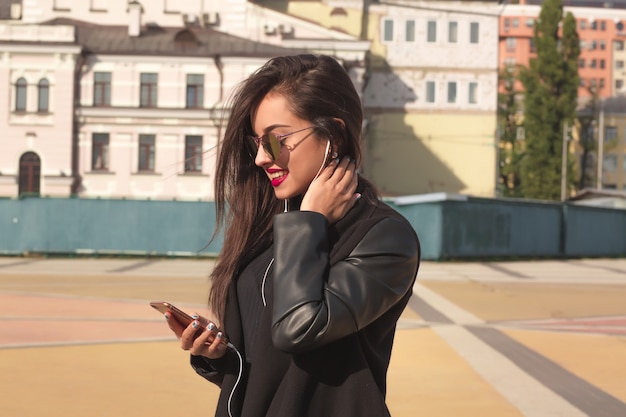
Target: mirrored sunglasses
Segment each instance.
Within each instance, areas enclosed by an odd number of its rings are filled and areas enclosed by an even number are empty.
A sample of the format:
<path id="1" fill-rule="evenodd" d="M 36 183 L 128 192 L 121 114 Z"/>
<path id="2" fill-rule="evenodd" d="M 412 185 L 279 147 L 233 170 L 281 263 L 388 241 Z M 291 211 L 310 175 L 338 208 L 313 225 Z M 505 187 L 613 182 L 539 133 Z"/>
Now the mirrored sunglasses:
<path id="1" fill-rule="evenodd" d="M 260 145 L 262 145 L 264 150 L 273 162 L 279 157 L 284 142 L 286 138 L 292 135 L 306 130 L 315 128 L 315 126 L 310 126 L 295 131 L 283 134 L 267 133 L 261 136 L 248 136 L 248 142 L 253 159 L 257 152 Z"/>

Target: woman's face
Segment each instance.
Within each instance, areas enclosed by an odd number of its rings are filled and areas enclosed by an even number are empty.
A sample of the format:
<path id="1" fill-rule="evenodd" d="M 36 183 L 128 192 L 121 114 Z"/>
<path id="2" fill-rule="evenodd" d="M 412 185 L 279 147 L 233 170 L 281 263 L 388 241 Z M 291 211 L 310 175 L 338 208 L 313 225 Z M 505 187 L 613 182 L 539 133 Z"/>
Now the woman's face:
<path id="1" fill-rule="evenodd" d="M 265 171 L 278 199 L 288 199 L 305 193 L 309 185 L 315 177 L 325 160 L 327 142 L 316 137 L 313 129 L 307 129 L 312 126 L 311 122 L 298 118 L 290 111 L 286 100 L 281 94 L 269 93 L 261 102 L 252 121 L 255 134 L 259 136 L 269 133 L 280 135 L 297 132 L 283 139 L 280 151 L 275 160 L 268 155 L 262 145 L 258 147 L 254 163 Z"/>

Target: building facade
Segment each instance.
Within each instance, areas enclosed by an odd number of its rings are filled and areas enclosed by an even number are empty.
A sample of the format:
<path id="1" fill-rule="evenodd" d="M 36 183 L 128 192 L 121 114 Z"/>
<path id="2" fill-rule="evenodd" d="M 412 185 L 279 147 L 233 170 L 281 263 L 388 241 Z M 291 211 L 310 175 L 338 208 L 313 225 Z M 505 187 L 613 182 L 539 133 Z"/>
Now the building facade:
<path id="1" fill-rule="evenodd" d="M 0 80 L 7 93 L 0 102 L 0 127 L 5 133 L 0 139 L 0 196 L 11 197 L 29 195 L 167 199 L 212 199 L 216 147 L 228 116 L 228 99 L 235 86 L 273 56 L 310 51 L 332 53 L 348 67 L 357 84 L 364 73 L 362 62 L 370 43 L 352 36 L 239 0 L 233 0 L 219 6 L 217 1 L 166 1 L 158 5 L 122 0 L 76 2 L 57 0 L 44 0 L 19 2 L 0 0 Z"/>
<path id="2" fill-rule="evenodd" d="M 623 190 L 626 186 L 626 127 L 624 123 L 626 119 L 626 52 L 625 48 L 626 34 L 626 8 L 617 4 L 606 7 L 603 2 L 586 1 L 586 7 L 577 7 L 574 2 L 565 1 L 564 13 L 570 12 L 575 16 L 580 43 L 579 69 L 580 85 L 578 90 L 579 106 L 582 113 L 592 112 L 594 120 L 593 131 L 573 135 L 576 140 L 570 147 L 575 156 L 578 180 L 576 185 L 582 188 L 591 187 Z M 534 24 L 541 11 L 540 2 L 528 2 L 534 4 L 506 4 L 502 10 L 499 28 L 499 65 L 501 70 L 510 65 L 527 66 L 531 58 L 536 57 L 533 42 Z M 592 150 L 585 152 L 584 145 L 578 142 L 583 137 L 589 137 L 596 143 Z"/>
<path id="3" fill-rule="evenodd" d="M 626 74 L 624 66 L 626 55 L 624 51 L 624 42 L 626 38 L 626 9 L 594 7 L 564 7 L 564 14 L 571 12 L 576 20 L 580 44 L 579 70 L 580 82 L 578 93 L 583 102 L 591 96 L 594 90 L 600 98 L 610 97 L 625 92 L 624 85 Z M 533 41 L 534 25 L 542 6 L 525 4 L 517 5 L 507 4 L 502 11 L 499 30 L 500 34 L 499 45 L 500 69 L 512 65 L 528 66 L 530 59 L 536 57 Z"/>
<path id="4" fill-rule="evenodd" d="M 496 188 L 496 111 L 498 87 L 498 25 L 501 6 L 497 1 L 381 1 L 365 4 L 359 0 L 290 1 L 286 4 L 269 0 L 257 0 L 261 4 L 299 16 L 315 16 L 318 23 L 335 27 L 340 25 L 346 32 L 369 39 L 372 43 L 363 95 L 366 120 L 364 131 L 365 161 L 363 168 L 364 174 L 372 179 L 386 195 L 395 195 L 437 192 L 462 193 L 481 196 L 494 196 Z"/>

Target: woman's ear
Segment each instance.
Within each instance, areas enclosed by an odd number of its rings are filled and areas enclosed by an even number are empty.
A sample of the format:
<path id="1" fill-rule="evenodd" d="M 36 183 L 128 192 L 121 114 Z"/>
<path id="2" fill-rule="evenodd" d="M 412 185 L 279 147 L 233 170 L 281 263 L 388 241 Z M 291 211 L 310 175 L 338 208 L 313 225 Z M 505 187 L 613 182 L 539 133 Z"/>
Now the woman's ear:
<path id="1" fill-rule="evenodd" d="M 342 119 L 338 118 L 334 118 L 332 119 L 341 125 L 344 130 L 346 126 L 344 121 Z"/>

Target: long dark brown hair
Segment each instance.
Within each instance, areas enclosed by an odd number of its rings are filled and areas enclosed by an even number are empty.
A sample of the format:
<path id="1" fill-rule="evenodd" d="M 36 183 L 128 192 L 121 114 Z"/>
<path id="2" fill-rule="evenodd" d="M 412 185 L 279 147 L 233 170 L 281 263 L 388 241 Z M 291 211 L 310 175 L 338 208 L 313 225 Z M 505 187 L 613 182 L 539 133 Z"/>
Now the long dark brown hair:
<path id="1" fill-rule="evenodd" d="M 278 93 L 286 99 L 293 114 L 300 118 L 311 122 L 315 127 L 316 136 L 322 140 L 330 139 L 333 149 L 339 156 L 348 155 L 353 157 L 359 166 L 361 159 L 360 143 L 363 115 L 360 99 L 345 69 L 334 58 L 327 56 L 298 55 L 273 58 L 240 84 L 231 99 L 231 111 L 223 139 L 219 145 L 215 181 L 215 198 L 218 227 L 224 227 L 224 240 L 222 250 L 211 276 L 209 303 L 218 321 L 223 324 L 228 288 L 233 278 L 259 249 L 268 247 L 272 239 L 272 217 L 283 210 L 283 202 L 277 199 L 265 172 L 255 165 L 246 145 L 246 137 L 254 134 L 251 118 L 263 99 L 269 92 Z"/>

